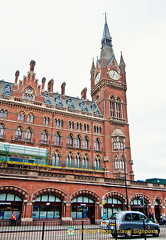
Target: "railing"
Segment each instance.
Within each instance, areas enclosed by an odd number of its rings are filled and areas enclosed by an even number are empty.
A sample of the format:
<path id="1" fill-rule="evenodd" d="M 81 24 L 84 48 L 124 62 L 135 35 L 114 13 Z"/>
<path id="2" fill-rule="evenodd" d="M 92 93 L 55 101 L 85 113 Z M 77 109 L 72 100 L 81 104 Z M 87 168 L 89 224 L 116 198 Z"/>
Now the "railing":
<path id="1" fill-rule="evenodd" d="M 90 224 L 90 222 L 85 220 L 67 221 L 59 221 L 55 220 L 51 222 L 46 221 L 42 222 L 16 222 L 16 224 L 12 224 L 8 221 L 9 222 L 0 222 L 0 240 L 19 240 L 17 239 L 26 240 L 72 240 L 96 240 L 103 239 L 101 240 L 120 239 L 125 239 L 120 237 L 117 238 L 116 234 L 112 237 L 113 230 L 109 229 L 101 229 L 100 225 L 94 224 Z M 164 240 L 166 236 L 166 230 L 163 225 L 160 229 L 160 235 Z M 141 239 L 145 239 L 148 234 L 149 230 L 147 228 L 145 231 L 147 234 L 143 236 L 143 234 Z M 131 232 L 127 229 L 126 232 L 128 234 Z M 114 230 L 118 233 L 118 229 Z M 135 237 L 131 238 L 129 239 L 135 239 Z"/>

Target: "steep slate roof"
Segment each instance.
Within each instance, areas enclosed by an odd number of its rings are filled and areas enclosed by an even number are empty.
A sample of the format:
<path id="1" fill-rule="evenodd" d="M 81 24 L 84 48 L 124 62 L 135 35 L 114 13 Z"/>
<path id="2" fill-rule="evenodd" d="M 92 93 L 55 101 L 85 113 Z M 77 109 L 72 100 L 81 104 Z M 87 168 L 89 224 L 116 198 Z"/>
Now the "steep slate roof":
<path id="1" fill-rule="evenodd" d="M 97 106 L 93 101 L 87 100 L 83 101 L 82 99 L 74 97 L 68 96 L 63 97 L 66 99 L 62 99 L 60 94 L 57 92 L 58 93 L 53 93 L 53 97 L 49 97 L 49 93 L 46 91 L 44 92 L 48 94 L 48 103 L 55 106 L 59 106 L 61 107 L 74 109 L 80 111 L 84 111 L 90 113 L 101 114 Z M 0 95 L 3 95 L 5 96 L 4 94 L 6 86 L 8 86 L 9 85 L 11 90 L 11 94 L 7 95 L 8 96 L 12 96 L 13 83 L 2 80 L 0 80 Z M 43 99 L 43 103 L 45 102 L 46 104 L 45 96 Z"/>

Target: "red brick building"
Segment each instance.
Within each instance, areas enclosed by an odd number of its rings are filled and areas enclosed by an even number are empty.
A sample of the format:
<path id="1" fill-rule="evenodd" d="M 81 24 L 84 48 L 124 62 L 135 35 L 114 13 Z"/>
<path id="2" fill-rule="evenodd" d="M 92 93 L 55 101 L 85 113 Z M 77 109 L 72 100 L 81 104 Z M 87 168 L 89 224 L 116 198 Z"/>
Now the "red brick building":
<path id="1" fill-rule="evenodd" d="M 147 215 L 151 210 L 155 215 L 156 219 L 160 219 L 160 214 L 165 211 L 166 197 L 166 185 L 134 181 L 134 173 L 132 169 L 133 162 L 131 157 L 130 146 L 129 125 L 127 115 L 127 108 L 126 89 L 127 91 L 125 64 L 122 53 L 118 64 L 113 51 L 112 41 L 106 19 L 105 20 L 100 56 L 96 63 L 92 62 L 91 71 L 91 101 L 87 100 L 87 87 L 82 90 L 80 98 L 65 95 L 66 82 L 61 84 L 61 93 L 54 92 L 54 81 L 50 80 L 47 85 L 47 90 L 45 90 L 46 78 L 43 78 L 40 86 L 35 73 L 35 61 L 30 61 L 30 68 L 26 76 L 19 80 L 19 71 L 16 71 L 14 82 L 0 81 L 0 170 L 1 174 L 0 181 L 0 220 L 9 219 L 12 211 L 16 211 L 17 217 L 24 221 L 30 221 L 44 219 L 60 219 L 64 220 L 81 219 L 89 219 L 91 223 L 101 219 L 104 210 L 109 217 L 115 210 L 130 209 L 144 211 Z M 140 197 L 143 197 L 144 205 L 142 207 Z"/>

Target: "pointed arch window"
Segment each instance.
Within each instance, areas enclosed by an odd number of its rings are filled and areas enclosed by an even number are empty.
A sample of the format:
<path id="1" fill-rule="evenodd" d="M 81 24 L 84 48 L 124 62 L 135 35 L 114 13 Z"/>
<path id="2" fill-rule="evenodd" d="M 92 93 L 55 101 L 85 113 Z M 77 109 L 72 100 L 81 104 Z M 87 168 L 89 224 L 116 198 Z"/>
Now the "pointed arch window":
<path id="1" fill-rule="evenodd" d="M 49 125 L 50 121 L 49 117 L 44 117 L 43 122 L 44 125 Z"/>
<path id="2" fill-rule="evenodd" d="M 75 140 L 75 147 L 77 148 L 81 148 L 81 140 L 80 136 L 77 136 Z"/>
<path id="3" fill-rule="evenodd" d="M 75 159 L 75 166 L 76 168 L 80 168 L 81 166 L 81 161 L 80 154 L 77 153 Z"/>
<path id="4" fill-rule="evenodd" d="M 59 146 L 61 145 L 61 138 L 60 133 L 57 132 L 54 137 L 54 145 Z"/>
<path id="5" fill-rule="evenodd" d="M 99 170 L 101 166 L 101 163 L 100 156 L 97 155 L 95 158 L 94 163 L 94 168 L 97 170 Z"/>
<path id="6" fill-rule="evenodd" d="M 2 118 L 6 118 L 8 113 L 8 111 L 6 110 L 1 109 L 0 112 L 0 117 Z"/>
<path id="7" fill-rule="evenodd" d="M 67 167 L 71 167 L 72 166 L 73 156 L 72 158 L 72 153 L 68 153 L 67 158 L 67 162 L 66 163 Z"/>
<path id="8" fill-rule="evenodd" d="M 41 143 L 46 144 L 48 143 L 48 134 L 46 130 L 44 130 L 41 135 Z"/>
<path id="9" fill-rule="evenodd" d="M 28 114 L 27 118 L 27 122 L 33 123 L 34 119 L 34 116 L 32 114 Z"/>
<path id="10" fill-rule="evenodd" d="M 0 126 L 0 138 L 3 138 L 5 134 L 5 129 L 3 125 L 1 123 Z"/>
<path id="11" fill-rule="evenodd" d="M 100 144 L 101 146 L 100 141 L 98 138 L 95 140 L 95 146 L 94 147 L 95 151 L 101 151 L 101 147 Z"/>
<path id="12" fill-rule="evenodd" d="M 89 163 L 88 156 L 85 154 L 83 158 L 83 164 L 82 162 L 83 168 L 88 169 L 89 167 Z"/>
<path id="13" fill-rule="evenodd" d="M 31 129 L 28 128 L 25 133 L 25 141 L 27 141 L 31 142 L 32 138 L 32 133 Z"/>
<path id="14" fill-rule="evenodd" d="M 67 143 L 68 148 L 69 147 L 73 147 L 73 136 L 71 134 L 68 136 Z"/>
<path id="15" fill-rule="evenodd" d="M 83 140 L 83 149 L 89 149 L 89 141 L 87 137 L 86 136 Z"/>
<path id="16" fill-rule="evenodd" d="M 117 155 L 116 157 L 115 155 L 114 160 L 114 169 L 117 170 L 124 170 L 124 160 L 122 155 L 120 158 L 119 160 Z"/>
<path id="17" fill-rule="evenodd" d="M 18 121 L 24 121 L 24 117 L 25 117 L 24 113 L 20 112 L 19 114 L 18 112 Z"/>
<path id="18" fill-rule="evenodd" d="M 116 118 L 119 119 L 121 118 L 121 102 L 120 98 L 118 98 L 116 104 Z"/>
<path id="19" fill-rule="evenodd" d="M 115 100 L 113 96 L 112 95 L 110 102 L 110 117 L 114 118 L 115 114 Z"/>
<path id="20" fill-rule="evenodd" d="M 22 136 L 22 129 L 19 127 L 18 127 L 15 132 L 15 140 L 21 140 Z"/>
<path id="21" fill-rule="evenodd" d="M 59 166 L 60 162 L 60 155 L 58 151 L 55 151 L 55 152 L 52 158 L 52 165 L 55 166 Z"/>
<path id="22" fill-rule="evenodd" d="M 61 127 L 63 127 L 63 120 L 57 119 L 55 119 L 54 122 L 54 126 Z"/>
<path id="23" fill-rule="evenodd" d="M 124 146 L 124 138 L 117 137 L 115 138 L 114 136 L 113 143 L 113 149 L 116 150 L 121 150 L 119 149 L 123 150 Z"/>

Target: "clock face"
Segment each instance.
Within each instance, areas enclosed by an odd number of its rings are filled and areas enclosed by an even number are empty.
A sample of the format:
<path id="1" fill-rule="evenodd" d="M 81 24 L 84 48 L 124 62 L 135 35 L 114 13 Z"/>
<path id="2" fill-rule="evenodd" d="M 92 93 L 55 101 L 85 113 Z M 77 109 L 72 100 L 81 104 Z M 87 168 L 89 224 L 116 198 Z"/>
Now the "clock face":
<path id="1" fill-rule="evenodd" d="M 100 79 L 100 73 L 101 72 L 97 73 L 95 80 L 95 83 L 98 83 Z"/>
<path id="2" fill-rule="evenodd" d="M 120 76 L 117 71 L 113 70 L 111 70 L 109 71 L 109 75 L 113 80 L 117 80 L 121 77 Z"/>

